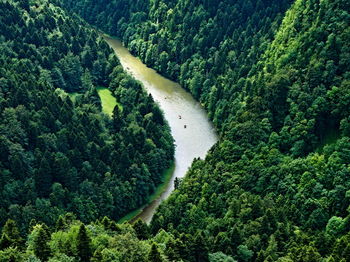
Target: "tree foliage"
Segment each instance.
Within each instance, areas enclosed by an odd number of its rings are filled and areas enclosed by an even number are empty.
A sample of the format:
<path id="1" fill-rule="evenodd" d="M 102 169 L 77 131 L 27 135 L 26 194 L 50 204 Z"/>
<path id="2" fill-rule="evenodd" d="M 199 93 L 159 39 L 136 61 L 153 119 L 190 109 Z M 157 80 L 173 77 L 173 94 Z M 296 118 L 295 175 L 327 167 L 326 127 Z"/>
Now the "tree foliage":
<path id="1" fill-rule="evenodd" d="M 56 2 L 80 15 L 93 25 L 122 39 L 125 45 L 148 65 L 170 78 L 176 80 L 204 105 L 220 134 L 220 142 L 215 145 L 205 160 L 195 160 L 186 177 L 177 186 L 177 190 L 160 207 L 151 223 L 149 236 L 148 227 L 139 222 L 132 227 L 127 225 L 119 226 L 109 220 L 86 226 L 87 236 L 91 231 L 91 247 L 92 261 L 214 261 L 349 261 L 350 217 L 349 169 L 350 120 L 349 116 L 350 6 L 347 0 L 225 0 L 219 1 L 197 0 L 149 0 L 85 1 L 61 0 Z M 161 179 L 158 174 L 165 166 L 156 159 L 169 159 L 173 152 L 171 144 L 158 144 L 161 136 L 171 141 L 159 108 L 155 107 L 152 97 L 144 95 L 140 85 L 125 74 L 102 40 L 91 31 L 75 26 L 82 22 L 72 14 L 70 18 L 57 18 L 56 14 L 37 16 L 37 12 L 53 8 L 35 8 L 27 1 L 20 1 L 16 7 L 9 2 L 1 3 L 1 44 L 0 99 L 1 118 L 0 127 L 0 145 L 2 192 L 1 219 L 12 218 L 18 222 L 29 218 L 46 219 L 46 214 L 56 218 L 66 210 L 74 211 L 84 223 L 105 214 L 116 218 L 129 209 L 139 205 Z M 76 240 L 80 225 L 60 220 L 50 242 L 53 259 L 63 256 L 67 259 L 78 257 Z M 97 96 L 86 90 L 96 85 L 109 86 L 122 107 L 115 107 L 113 119 L 105 120 L 98 107 L 91 106 Z M 1 260 L 26 256 L 29 251 L 20 250 L 4 233 L 5 249 L 0 252 Z M 73 104 L 61 91 L 52 92 L 56 88 L 82 93 Z M 13 44 L 20 35 L 24 42 Z M 143 158 L 150 151 L 151 158 Z"/>
<path id="2" fill-rule="evenodd" d="M 84 222 L 89 222 L 106 215 L 114 219 L 120 218 L 128 212 L 144 204 L 148 197 L 162 180 L 162 172 L 170 166 L 174 152 L 173 140 L 162 113 L 151 97 L 143 91 L 141 85 L 124 72 L 116 56 L 103 39 L 83 21 L 75 15 L 69 15 L 62 9 L 47 0 L 38 2 L 9 0 L 0 2 L 0 195 L 2 199 L 0 206 L 0 224 L 4 225 L 9 218 L 17 222 L 21 234 L 25 233 L 32 219 L 53 225 L 58 217 L 68 212 L 72 212 Z M 108 88 L 117 99 L 118 105 L 114 117 L 109 117 L 101 112 L 101 103 L 96 87 Z M 17 246 L 18 239 L 13 239 L 13 235 L 3 233 L 0 243 L 3 248 Z M 60 224 L 57 229 L 61 229 L 65 226 Z"/>
<path id="3" fill-rule="evenodd" d="M 138 55 L 145 63 L 171 78 L 178 81 L 204 105 L 221 135 L 221 140 L 213 149 L 204 161 L 196 160 L 178 190 L 160 207 L 151 224 L 152 233 L 165 229 L 176 235 L 204 232 L 209 254 L 220 252 L 239 261 L 319 261 L 323 259 L 346 260 L 345 241 L 349 228 L 345 226 L 349 217 L 349 181 L 348 177 L 349 111 L 349 7 L 348 1 L 341 0 L 307 1 L 185 1 L 138 1 L 132 4 L 128 1 L 107 2 L 84 1 L 82 6 L 76 1 L 64 0 L 65 5 L 74 10 L 91 23 L 114 35 L 118 35 L 133 53 Z M 188 250 L 182 258 L 187 261 L 196 261 L 197 251 Z M 195 244 L 195 239 L 187 238 L 185 242 Z"/>

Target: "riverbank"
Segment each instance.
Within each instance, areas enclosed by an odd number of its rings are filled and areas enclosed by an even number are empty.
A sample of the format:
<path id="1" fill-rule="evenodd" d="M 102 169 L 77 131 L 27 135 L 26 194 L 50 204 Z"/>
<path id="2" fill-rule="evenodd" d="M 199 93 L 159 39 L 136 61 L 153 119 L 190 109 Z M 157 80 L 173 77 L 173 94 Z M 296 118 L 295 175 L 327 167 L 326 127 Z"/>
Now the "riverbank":
<path id="1" fill-rule="evenodd" d="M 112 47 L 125 71 L 143 84 L 145 91 L 152 95 L 153 99 L 157 103 L 164 113 L 165 118 L 169 124 L 176 146 L 174 160 L 174 167 L 168 171 L 167 178 L 160 188 L 150 199 L 149 204 L 142 207 L 128 214 L 120 220 L 120 222 L 140 218 L 149 224 L 157 208 L 163 200 L 167 199 L 174 189 L 174 182 L 176 178 L 183 178 L 191 165 L 194 158 L 200 158 L 204 159 L 209 149 L 217 142 L 218 138 L 214 127 L 210 121 L 206 112 L 199 102 L 194 99 L 191 94 L 182 88 L 179 84 L 168 79 L 162 76 L 152 69 L 147 67 L 139 58 L 133 56 L 123 45 L 118 39 L 104 35 L 102 35 L 108 44 Z"/>
<path id="2" fill-rule="evenodd" d="M 168 185 L 171 179 L 175 169 L 175 165 L 173 162 L 170 167 L 166 170 L 164 171 L 162 175 L 163 181 L 159 186 L 157 186 L 153 194 L 149 196 L 146 204 L 139 208 L 133 211 L 132 211 L 123 217 L 117 222 L 119 223 L 123 223 L 129 221 L 133 222 L 133 219 L 140 215 L 145 207 L 146 207 L 161 196 L 167 188 Z"/>

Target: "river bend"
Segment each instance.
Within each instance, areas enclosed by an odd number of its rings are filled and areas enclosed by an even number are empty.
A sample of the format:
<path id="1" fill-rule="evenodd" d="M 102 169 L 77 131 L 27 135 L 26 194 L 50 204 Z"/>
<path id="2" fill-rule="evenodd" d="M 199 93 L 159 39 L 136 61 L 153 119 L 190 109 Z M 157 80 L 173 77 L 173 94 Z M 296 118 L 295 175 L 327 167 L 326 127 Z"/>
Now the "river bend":
<path id="1" fill-rule="evenodd" d="M 144 208 L 138 216 L 149 224 L 156 209 L 162 201 L 167 198 L 174 189 L 174 181 L 176 177 L 180 178 L 184 177 L 194 158 L 204 158 L 210 148 L 214 145 L 218 138 L 214 128 L 202 106 L 186 91 L 178 84 L 163 77 L 154 70 L 149 68 L 145 65 L 137 58 L 131 55 L 129 51 L 125 48 L 119 40 L 105 36 L 104 37 L 108 44 L 112 47 L 119 59 L 124 69 L 136 79 L 142 83 L 147 92 L 152 94 L 153 97 L 163 111 L 166 119 L 170 126 L 173 137 L 175 141 L 175 168 L 171 179 L 164 192 L 154 201 Z"/>

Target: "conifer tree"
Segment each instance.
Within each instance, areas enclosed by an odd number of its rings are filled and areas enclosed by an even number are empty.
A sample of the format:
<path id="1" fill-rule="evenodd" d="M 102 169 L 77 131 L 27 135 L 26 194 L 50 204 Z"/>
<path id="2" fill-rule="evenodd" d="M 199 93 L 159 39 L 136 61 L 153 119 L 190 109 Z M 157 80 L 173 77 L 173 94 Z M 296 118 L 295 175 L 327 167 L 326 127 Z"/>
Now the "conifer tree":
<path id="1" fill-rule="evenodd" d="M 47 261 L 51 254 L 51 251 L 49 245 L 50 236 L 49 233 L 45 227 L 41 225 L 37 225 L 33 230 L 37 232 L 32 232 L 34 233 L 33 246 L 34 253 L 42 262 Z"/>
<path id="2" fill-rule="evenodd" d="M 195 257 L 195 261 L 200 262 L 204 262 L 209 261 L 208 258 L 208 249 L 206 245 L 206 240 L 205 242 L 204 236 L 202 231 L 201 231 L 195 235 L 192 246 L 193 250 L 193 253 Z"/>
<path id="3" fill-rule="evenodd" d="M 85 262 L 90 261 L 91 255 L 92 255 L 91 246 L 91 240 L 88 235 L 85 227 L 84 224 L 81 224 L 77 237 L 77 243 L 76 241 L 77 246 L 77 250 L 78 256 L 82 262 Z"/>
<path id="4" fill-rule="evenodd" d="M 148 261 L 151 262 L 161 262 L 163 261 L 161 257 L 161 255 L 158 249 L 156 244 L 154 243 L 153 242 L 151 249 L 151 250 L 148 256 Z"/>
<path id="5" fill-rule="evenodd" d="M 11 246 L 18 246 L 21 244 L 22 240 L 21 236 L 20 236 L 18 228 L 16 222 L 13 220 L 9 219 L 5 224 L 2 230 L 2 233 L 0 241 L 0 248 L 3 249 L 7 248 Z"/>
<path id="6" fill-rule="evenodd" d="M 67 225 L 66 224 L 62 216 L 59 216 L 59 217 L 56 222 L 56 231 L 63 230 L 64 230 Z"/>
<path id="7" fill-rule="evenodd" d="M 140 240 L 144 240 L 148 238 L 149 236 L 149 229 L 146 223 L 145 223 L 140 219 L 138 219 L 133 225 L 133 227 L 135 231 L 137 236 Z"/>

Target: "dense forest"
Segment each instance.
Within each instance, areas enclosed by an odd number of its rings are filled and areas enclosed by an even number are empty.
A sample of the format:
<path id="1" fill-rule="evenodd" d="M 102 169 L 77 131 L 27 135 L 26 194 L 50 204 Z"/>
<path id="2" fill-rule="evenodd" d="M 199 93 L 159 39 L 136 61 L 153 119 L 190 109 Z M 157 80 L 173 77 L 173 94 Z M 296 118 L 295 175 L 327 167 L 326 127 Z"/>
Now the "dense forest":
<path id="1" fill-rule="evenodd" d="M 210 1 L 165 0 L 149 1 L 75 1 L 65 0 L 65 5 L 83 17 L 91 24 L 121 38 L 126 45 L 146 63 L 168 77 L 178 81 L 204 105 L 221 134 L 221 141 L 204 160 L 197 160 L 174 194 L 161 206 L 151 224 L 153 234 L 164 229 L 173 234 L 201 235 L 204 254 L 202 258 L 199 251 L 191 250 L 180 257 L 185 261 L 207 261 L 210 253 L 221 252 L 240 261 L 350 261 L 349 225 L 350 183 L 349 178 L 350 148 L 349 118 L 350 4 L 347 0 L 245 1 L 236 0 Z"/>
<path id="2" fill-rule="evenodd" d="M 128 212 L 146 203 L 148 197 L 162 181 L 162 172 L 170 166 L 173 158 L 174 148 L 170 130 L 153 98 L 143 91 L 141 85 L 124 72 L 117 58 L 104 40 L 78 17 L 68 16 L 62 9 L 51 4 L 47 1 L 0 1 L 0 170 L 0 195 L 2 200 L 0 204 L 0 224 L 4 225 L 8 218 L 17 222 L 21 233 L 25 233 L 31 222 L 39 221 L 52 226 L 60 215 L 72 211 L 82 222 L 91 222 L 100 217 L 107 216 L 113 219 L 119 219 Z M 108 88 L 114 95 L 119 104 L 114 110 L 112 117 L 102 113 L 100 98 L 96 87 Z"/>
<path id="3" fill-rule="evenodd" d="M 229 262 L 350 261 L 350 2 L 346 0 L 212 0 L 77 0 L 29 1 L 1 1 L 0 16 L 0 56 L 2 67 L 0 73 L 0 117 L 1 219 L 0 261 L 140 261 Z M 159 208 L 149 226 L 140 221 L 119 225 L 104 216 L 116 219 L 131 208 L 139 206 L 161 180 L 160 173 L 170 164 L 174 150 L 168 128 L 158 108 L 137 82 L 125 74 L 105 42 L 79 18 L 76 13 L 98 29 L 119 37 L 130 50 L 147 64 L 169 78 L 177 81 L 202 103 L 220 133 L 221 138 L 204 160 L 196 159 L 183 180 L 177 181 L 176 190 Z M 119 101 L 112 118 L 102 114 L 96 86 L 108 87 Z M 71 99 L 73 92 L 81 93 L 75 99 Z"/>
<path id="4" fill-rule="evenodd" d="M 16 224 L 13 220 L 8 220 L 2 230 L 2 235 L 6 237 L 6 241 L 1 240 L 2 248 L 6 243 L 9 247 L 0 251 L 0 262 L 40 262 L 44 261 L 57 262 L 76 262 L 80 261 L 85 262 L 89 261 L 94 262 L 120 262 L 161 262 L 165 254 L 170 254 L 169 247 L 175 245 L 176 239 L 173 235 L 164 231 L 160 231 L 156 236 L 150 239 L 149 227 L 139 220 L 131 226 L 127 223 L 118 225 L 113 221 L 105 217 L 89 224 L 84 224 L 80 221 L 71 213 L 67 213 L 59 218 L 56 224 L 50 228 L 46 224 L 42 223 L 31 224 L 29 233 L 26 240 L 22 238 Z"/>

